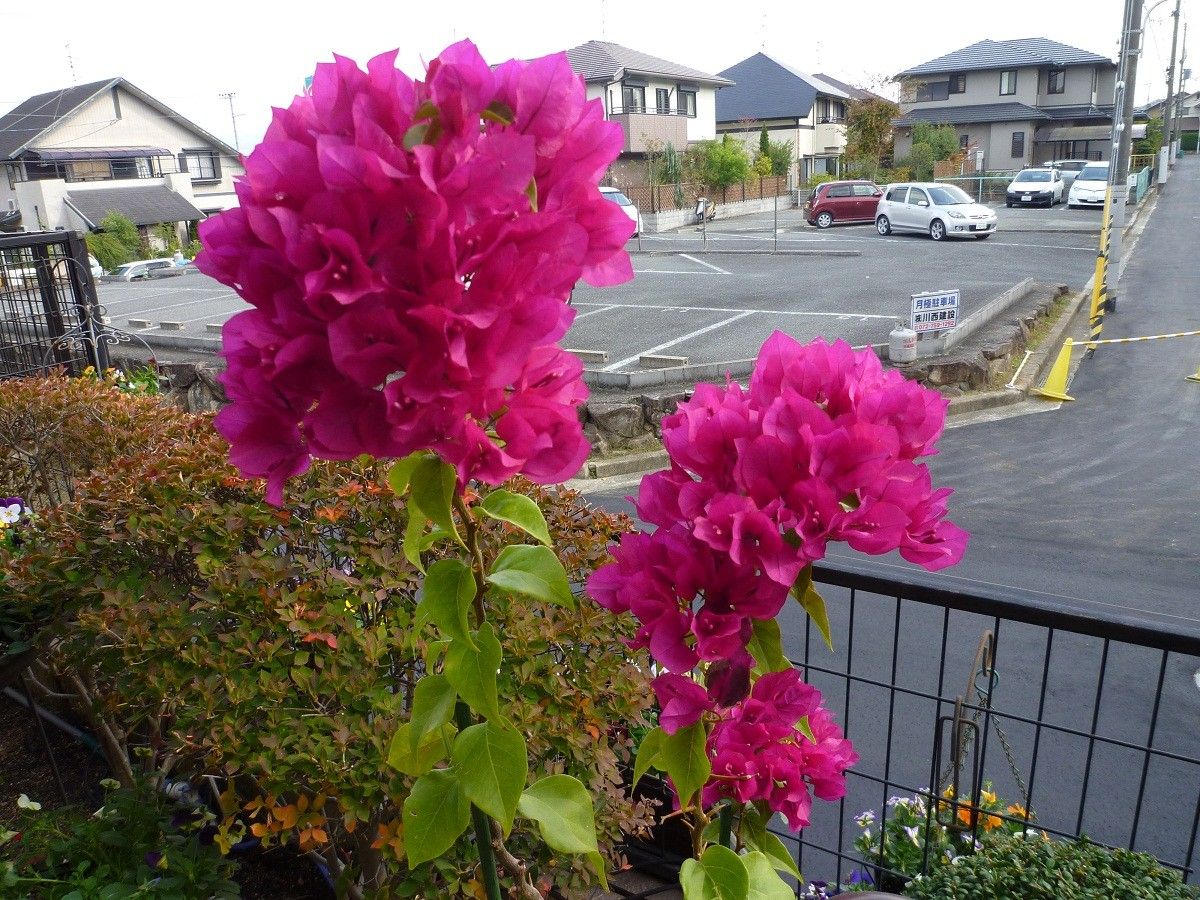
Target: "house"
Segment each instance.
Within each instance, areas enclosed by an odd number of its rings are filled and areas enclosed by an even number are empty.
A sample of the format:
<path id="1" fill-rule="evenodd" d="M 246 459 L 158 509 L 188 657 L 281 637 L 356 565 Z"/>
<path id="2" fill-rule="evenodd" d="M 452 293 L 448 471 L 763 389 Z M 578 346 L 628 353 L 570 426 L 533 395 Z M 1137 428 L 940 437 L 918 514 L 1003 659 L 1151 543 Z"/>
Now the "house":
<path id="1" fill-rule="evenodd" d="M 7 227 L 28 230 L 92 230 L 110 210 L 126 215 L 150 239 L 152 226 L 172 223 L 185 241 L 187 224 L 238 204 L 232 180 L 244 172 L 236 150 L 121 77 L 34 95 L 0 118 L 0 215 L 7 219 Z"/>
<path id="2" fill-rule="evenodd" d="M 794 158 L 791 183 L 805 183 L 812 175 L 820 173 L 840 174 L 841 156 L 846 144 L 845 118 L 846 104 L 853 96 L 849 91 L 830 82 L 795 69 L 760 52 L 719 73 L 735 83 L 717 95 L 717 129 L 719 133 L 733 135 L 744 142 L 752 153 L 757 151 L 762 127 L 766 126 L 771 141 L 792 141 Z"/>
<path id="3" fill-rule="evenodd" d="M 867 100 L 869 99 L 889 101 L 881 95 L 866 89 L 848 84 L 832 77 L 824 73 L 816 73 L 814 77 L 845 92 L 854 100 Z"/>
<path id="4" fill-rule="evenodd" d="M 1177 124 L 1177 130 L 1179 134 L 1200 130 L 1200 91 L 1194 92 L 1181 92 L 1177 94 L 1176 99 L 1175 113 Z M 1135 120 L 1146 121 L 1153 118 L 1165 118 L 1166 106 L 1166 97 L 1139 107 L 1135 111 Z"/>
<path id="5" fill-rule="evenodd" d="M 610 42 L 594 40 L 567 50 L 570 66 L 585 82 L 588 99 L 602 99 L 607 119 L 620 123 L 624 136 L 623 152 L 613 166 L 613 173 L 619 180 L 629 183 L 646 181 L 646 153 L 660 152 L 668 143 L 681 150 L 691 143 L 714 139 L 716 134 L 716 93 L 733 85 L 729 79 L 697 70 Z"/>
<path id="6" fill-rule="evenodd" d="M 961 147 L 981 153 L 982 170 L 1008 171 L 1057 158 L 1106 160 L 1110 148 L 1116 66 L 1109 58 L 1044 38 L 999 41 L 985 40 L 899 72 L 901 116 L 895 120 L 895 158 L 900 161 L 912 148 L 912 126 L 918 123 L 943 124 L 955 127 Z"/>

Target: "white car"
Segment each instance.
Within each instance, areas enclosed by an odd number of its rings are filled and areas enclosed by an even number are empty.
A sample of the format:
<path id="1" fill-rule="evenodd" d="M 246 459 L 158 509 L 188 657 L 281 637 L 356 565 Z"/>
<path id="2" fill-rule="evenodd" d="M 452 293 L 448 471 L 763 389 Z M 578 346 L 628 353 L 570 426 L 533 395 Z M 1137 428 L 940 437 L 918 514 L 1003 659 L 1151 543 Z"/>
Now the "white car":
<path id="1" fill-rule="evenodd" d="M 121 265 L 110 274 L 102 276 L 101 280 L 105 282 L 130 282 L 136 280 L 143 280 L 182 275 L 184 270 L 177 267 L 172 259 L 154 259 L 134 261 Z"/>
<path id="2" fill-rule="evenodd" d="M 1068 195 L 1068 208 L 1103 207 L 1109 180 L 1109 162 L 1090 162 L 1075 178 Z"/>
<path id="3" fill-rule="evenodd" d="M 942 183 L 904 183 L 888 185 L 883 196 L 878 201 L 875 223 L 879 235 L 887 235 L 893 231 L 909 231 L 927 233 L 932 240 L 940 241 L 948 237 L 973 237 L 982 241 L 995 232 L 997 223 L 996 211 L 977 203 L 958 186 Z"/>
<path id="4" fill-rule="evenodd" d="M 617 188 L 601 186 L 599 189 L 603 197 L 609 201 L 617 203 L 635 224 L 634 236 L 639 235 L 642 229 L 642 223 L 639 210 L 633 202 Z"/>
<path id="5" fill-rule="evenodd" d="M 1009 185 L 1006 192 L 1006 206 L 1010 208 L 1014 206 L 1028 206 L 1042 204 L 1050 207 L 1063 201 L 1064 193 L 1064 184 L 1061 172 L 1053 168 L 1032 168 L 1022 170 Z"/>

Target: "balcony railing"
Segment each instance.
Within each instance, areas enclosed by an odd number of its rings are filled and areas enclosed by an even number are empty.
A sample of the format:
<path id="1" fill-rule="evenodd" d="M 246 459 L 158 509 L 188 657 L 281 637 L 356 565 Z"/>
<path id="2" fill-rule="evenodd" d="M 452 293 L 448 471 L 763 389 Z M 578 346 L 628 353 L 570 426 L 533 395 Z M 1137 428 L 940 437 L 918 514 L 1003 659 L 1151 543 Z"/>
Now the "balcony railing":
<path id="1" fill-rule="evenodd" d="M 696 113 L 674 108 L 630 106 L 612 107 L 609 115 L 614 116 L 630 114 L 649 115 L 682 116 L 689 118 L 696 118 Z"/>

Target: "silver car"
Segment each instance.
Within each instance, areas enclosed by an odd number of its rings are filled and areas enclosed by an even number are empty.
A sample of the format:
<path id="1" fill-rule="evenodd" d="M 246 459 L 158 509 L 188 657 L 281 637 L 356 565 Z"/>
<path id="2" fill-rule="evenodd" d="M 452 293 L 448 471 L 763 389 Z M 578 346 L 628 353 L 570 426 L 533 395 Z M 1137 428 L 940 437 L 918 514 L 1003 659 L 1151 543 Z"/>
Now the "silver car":
<path id="1" fill-rule="evenodd" d="M 883 197 L 879 200 L 875 222 L 878 233 L 885 236 L 895 231 L 926 232 L 932 240 L 940 241 L 948 237 L 973 237 L 982 241 L 995 232 L 997 224 L 997 214 L 989 207 L 978 204 L 958 186 L 942 183 L 904 183 L 888 185 Z"/>
<path id="2" fill-rule="evenodd" d="M 1060 171 L 1062 180 L 1064 184 L 1064 191 L 1068 192 L 1079 172 L 1089 164 L 1088 160 L 1069 159 L 1067 160 L 1055 160 L 1043 163 L 1043 167 L 1057 169 Z"/>

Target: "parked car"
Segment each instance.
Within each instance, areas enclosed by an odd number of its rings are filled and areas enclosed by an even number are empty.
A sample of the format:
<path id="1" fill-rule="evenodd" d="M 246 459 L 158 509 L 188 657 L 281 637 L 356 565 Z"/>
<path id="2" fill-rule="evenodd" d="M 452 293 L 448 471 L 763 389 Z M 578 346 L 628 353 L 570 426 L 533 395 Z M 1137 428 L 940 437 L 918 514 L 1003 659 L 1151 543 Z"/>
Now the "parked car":
<path id="1" fill-rule="evenodd" d="M 1009 185 L 1006 192 L 1006 207 L 1043 204 L 1050 207 L 1063 201 L 1064 193 L 1064 185 L 1060 171 L 1052 168 L 1032 168 L 1022 170 Z"/>
<path id="2" fill-rule="evenodd" d="M 172 259 L 156 259 L 129 262 L 120 266 L 110 274 L 101 277 L 102 282 L 128 282 L 136 280 L 145 280 L 182 275 L 184 270 L 175 266 Z"/>
<path id="3" fill-rule="evenodd" d="M 1109 162 L 1090 162 L 1076 177 L 1068 194 L 1068 208 L 1102 207 L 1104 203 L 1109 179 Z"/>
<path id="4" fill-rule="evenodd" d="M 601 186 L 600 190 L 602 197 L 618 204 L 635 224 L 634 236 L 639 235 L 642 229 L 642 223 L 639 210 L 633 202 L 617 188 Z"/>
<path id="5" fill-rule="evenodd" d="M 1088 160 L 1071 159 L 1067 160 L 1055 160 L 1041 164 L 1043 167 L 1059 169 L 1064 183 L 1064 190 L 1069 190 L 1079 172 L 1090 163 Z"/>
<path id="6" fill-rule="evenodd" d="M 883 190 L 870 181 L 832 181 L 817 185 L 809 194 L 803 208 L 805 218 L 808 223 L 823 229 L 836 223 L 869 222 L 874 221 L 877 206 Z"/>
<path id="7" fill-rule="evenodd" d="M 951 237 L 973 237 L 982 241 L 996 232 L 997 220 L 995 211 L 978 203 L 958 186 L 940 183 L 901 183 L 888 185 L 883 196 L 879 199 L 875 223 L 878 234 L 887 235 L 895 231 L 925 232 L 936 242 Z"/>

